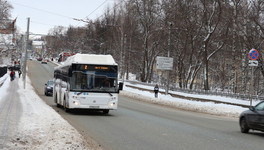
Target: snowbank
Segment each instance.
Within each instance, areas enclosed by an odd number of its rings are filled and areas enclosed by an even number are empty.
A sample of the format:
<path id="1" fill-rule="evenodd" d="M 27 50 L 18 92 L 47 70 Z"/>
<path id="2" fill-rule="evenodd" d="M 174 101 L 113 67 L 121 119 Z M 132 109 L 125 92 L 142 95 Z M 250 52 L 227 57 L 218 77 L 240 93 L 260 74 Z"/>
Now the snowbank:
<path id="1" fill-rule="evenodd" d="M 154 93 L 152 93 L 135 89 L 124 86 L 124 90 L 119 94 L 133 98 L 138 99 L 138 100 L 167 106 L 180 109 L 185 110 L 210 114 L 222 116 L 233 117 L 237 118 L 240 114 L 243 111 L 248 109 L 246 108 L 236 106 L 224 104 L 217 104 L 210 102 L 203 102 L 186 100 L 178 98 L 171 97 L 170 95 L 159 94 L 158 98 L 154 98 Z M 143 86 L 141 85 L 136 85 L 142 88 L 144 88 L 149 89 L 154 87 Z M 225 98 L 224 101 L 232 101 L 232 102 L 236 101 L 236 100 L 232 99 Z M 208 97 L 199 95 L 199 97 L 206 99 Z M 240 100 L 237 100 L 237 104 L 238 102 L 239 104 Z M 130 83 L 126 83 L 124 84 L 128 84 Z M 195 98 L 195 95 L 191 95 L 194 96 Z M 132 85 L 135 86 L 135 84 Z M 180 93 L 183 94 L 185 93 Z"/>
<path id="2" fill-rule="evenodd" d="M 30 79 L 27 77 L 26 82 L 27 80 L 26 89 L 23 89 L 23 84 L 22 79 L 18 79 L 19 89 L 20 99 L 23 107 L 22 116 L 19 125 L 16 137 L 13 137 L 9 146 L 13 149 L 42 150 L 47 149 L 55 150 L 74 149 L 76 150 L 91 149 L 87 140 L 86 142 L 83 137 L 79 134 L 77 130 L 74 128 L 57 113 L 50 107 L 41 100 L 39 96 L 35 93 L 33 88 L 30 83 Z"/>

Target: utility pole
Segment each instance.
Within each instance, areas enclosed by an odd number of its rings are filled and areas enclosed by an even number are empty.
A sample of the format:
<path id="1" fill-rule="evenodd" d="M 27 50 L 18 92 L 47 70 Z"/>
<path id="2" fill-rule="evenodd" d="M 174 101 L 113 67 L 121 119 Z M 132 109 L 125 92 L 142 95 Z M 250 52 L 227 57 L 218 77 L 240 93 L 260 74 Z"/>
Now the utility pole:
<path id="1" fill-rule="evenodd" d="M 124 84 L 125 72 L 125 65 L 126 59 L 125 61 L 126 57 L 125 59 L 126 53 L 126 44 L 127 36 L 125 33 L 124 42 L 124 46 L 123 44 L 124 47 L 122 57 L 122 81 Z"/>
<path id="2" fill-rule="evenodd" d="M 170 53 L 171 43 L 171 28 L 172 24 L 170 21 L 169 26 L 169 31 L 168 46 L 168 59 L 170 57 Z M 165 94 L 168 95 L 169 87 L 169 70 L 166 71 L 167 75 L 167 81 L 166 85 Z"/>
<path id="3" fill-rule="evenodd" d="M 23 73 L 24 87 L 25 90 L 26 86 L 26 74 L 27 60 L 27 52 L 29 40 L 29 32 L 30 18 L 26 18 L 28 19 L 27 26 L 26 42 L 26 46 L 24 47 L 26 47 L 25 51 L 24 64 L 24 68 L 23 71 L 24 69 Z"/>

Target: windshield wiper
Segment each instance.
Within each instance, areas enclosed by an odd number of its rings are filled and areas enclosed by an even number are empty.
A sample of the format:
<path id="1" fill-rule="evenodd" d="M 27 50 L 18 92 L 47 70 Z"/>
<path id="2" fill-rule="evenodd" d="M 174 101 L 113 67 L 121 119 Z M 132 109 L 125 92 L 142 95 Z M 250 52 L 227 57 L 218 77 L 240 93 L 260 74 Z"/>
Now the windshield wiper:
<path id="1" fill-rule="evenodd" d="M 107 93 L 111 96 L 114 96 L 109 92 Z"/>
<path id="2" fill-rule="evenodd" d="M 81 92 L 77 93 L 77 95 L 79 95 L 83 93 L 84 92 Z"/>
<path id="3" fill-rule="evenodd" d="M 102 91 L 107 93 L 111 96 L 113 96 L 110 92 L 104 89 L 102 89 Z"/>

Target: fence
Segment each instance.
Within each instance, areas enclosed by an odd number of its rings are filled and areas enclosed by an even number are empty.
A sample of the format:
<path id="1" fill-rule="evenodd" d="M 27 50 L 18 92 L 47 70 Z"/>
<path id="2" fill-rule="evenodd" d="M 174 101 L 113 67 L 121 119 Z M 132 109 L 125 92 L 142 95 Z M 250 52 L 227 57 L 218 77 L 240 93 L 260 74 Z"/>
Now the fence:
<path id="1" fill-rule="evenodd" d="M 6 66 L 4 67 L 0 67 L 0 78 L 6 74 L 7 72 L 7 67 Z"/>
<path id="2" fill-rule="evenodd" d="M 170 84 L 169 92 L 175 91 L 180 92 L 192 94 L 206 95 L 219 96 L 233 98 L 239 99 L 247 101 L 251 100 L 250 99 L 250 95 L 248 94 L 243 94 L 227 92 L 220 91 L 216 91 L 200 90 L 192 89 L 181 88 L 171 85 Z M 136 81 L 129 81 L 132 83 L 136 83 L 145 85 L 150 86 L 152 86 L 154 89 L 155 84 L 148 83 L 144 83 Z M 252 95 L 252 99 L 255 100 L 264 100 L 264 96 L 254 95 Z M 160 84 L 160 88 L 164 88 L 165 90 L 165 86 L 161 85 Z"/>
<path id="3" fill-rule="evenodd" d="M 208 95 L 212 95 L 226 97 L 239 99 L 244 100 L 248 100 L 246 101 L 250 100 L 250 95 L 248 94 L 243 94 L 227 92 L 217 91 L 198 90 L 192 89 L 193 90 L 189 89 L 179 88 L 174 87 L 170 87 L 170 90 L 193 94 Z M 264 96 L 252 95 L 252 99 L 255 100 L 264 100 Z"/>

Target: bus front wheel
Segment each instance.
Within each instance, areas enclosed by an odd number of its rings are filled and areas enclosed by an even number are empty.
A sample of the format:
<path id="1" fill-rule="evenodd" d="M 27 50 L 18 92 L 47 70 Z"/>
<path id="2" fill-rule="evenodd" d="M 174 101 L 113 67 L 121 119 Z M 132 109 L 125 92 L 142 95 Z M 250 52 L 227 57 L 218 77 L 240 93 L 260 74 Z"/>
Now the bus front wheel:
<path id="1" fill-rule="evenodd" d="M 65 111 L 66 112 L 70 112 L 70 109 L 66 107 L 66 100 L 64 99 L 63 107 Z"/>
<path id="2" fill-rule="evenodd" d="M 57 100 L 57 93 L 54 98 L 54 102 L 56 103 L 56 107 L 59 108 L 61 107 Z"/>
<path id="3" fill-rule="evenodd" d="M 109 112 L 108 108 L 107 110 L 103 110 L 104 115 L 105 114 L 108 114 Z"/>

